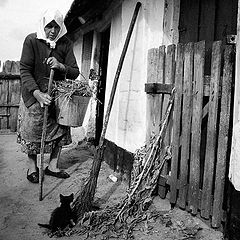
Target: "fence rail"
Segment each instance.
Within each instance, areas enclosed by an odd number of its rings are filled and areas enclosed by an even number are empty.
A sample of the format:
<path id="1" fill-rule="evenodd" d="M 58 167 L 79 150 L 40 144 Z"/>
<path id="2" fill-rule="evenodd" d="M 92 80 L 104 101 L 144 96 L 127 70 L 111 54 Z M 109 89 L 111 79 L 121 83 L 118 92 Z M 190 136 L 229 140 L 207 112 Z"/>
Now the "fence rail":
<path id="1" fill-rule="evenodd" d="M 229 146 L 229 139 L 231 139 L 230 122 L 231 101 L 234 53 L 233 46 L 228 45 L 223 46 L 221 41 L 213 42 L 212 46 L 211 67 L 211 76 L 204 76 L 205 62 L 205 41 L 195 43 L 181 44 L 168 46 L 165 53 L 166 46 L 162 46 L 157 49 L 150 49 L 148 56 L 148 79 L 145 89 L 147 93 L 147 109 L 148 117 L 147 122 L 148 130 L 147 137 L 151 136 L 152 132 L 156 132 L 161 121 L 160 111 L 164 112 L 164 105 L 167 104 L 163 101 L 174 85 L 176 89 L 173 116 L 169 126 L 170 135 L 164 145 L 172 145 L 172 157 L 171 164 L 167 163 L 161 178 L 165 178 L 170 187 L 170 203 L 177 204 L 180 208 L 185 209 L 195 215 L 198 214 L 204 219 L 208 219 L 213 227 L 219 227 L 223 218 L 223 202 L 227 160 L 229 160 L 228 152 Z M 164 187 L 162 179 L 159 184 Z M 171 52 L 171 60 L 169 60 L 169 52 Z M 172 50 L 176 48 L 176 53 Z M 162 194 L 162 189 L 160 193 L 160 197 Z"/>

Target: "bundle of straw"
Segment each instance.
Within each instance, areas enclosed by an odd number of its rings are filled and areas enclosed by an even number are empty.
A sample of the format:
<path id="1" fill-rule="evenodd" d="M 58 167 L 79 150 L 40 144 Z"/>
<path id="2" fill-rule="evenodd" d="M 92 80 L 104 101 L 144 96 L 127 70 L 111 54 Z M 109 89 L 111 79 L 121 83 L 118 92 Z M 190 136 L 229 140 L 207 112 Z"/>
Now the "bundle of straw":
<path id="1" fill-rule="evenodd" d="M 63 81 L 58 81 L 54 82 L 54 87 L 53 91 L 57 92 L 57 95 L 55 99 L 56 101 L 59 97 L 63 97 L 66 98 L 70 100 L 72 97 L 74 95 L 86 97 L 90 97 L 92 96 L 92 92 L 88 84 L 88 82 L 84 81 L 67 79 Z"/>

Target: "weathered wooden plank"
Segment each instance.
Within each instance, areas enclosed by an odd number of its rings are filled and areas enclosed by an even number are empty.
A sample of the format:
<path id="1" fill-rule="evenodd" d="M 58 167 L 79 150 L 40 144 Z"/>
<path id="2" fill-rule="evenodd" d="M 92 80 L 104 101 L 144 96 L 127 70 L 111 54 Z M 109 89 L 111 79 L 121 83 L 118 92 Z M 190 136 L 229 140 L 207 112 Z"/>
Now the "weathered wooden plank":
<path id="1" fill-rule="evenodd" d="M 157 94 L 148 94 L 147 97 L 147 140 L 149 140 L 153 134 L 155 134 L 159 132 L 161 119 L 162 117 L 162 95 Z M 147 82 L 152 84 L 157 83 L 163 83 L 164 74 L 165 60 L 165 46 L 162 46 L 158 48 L 160 49 L 154 48 L 155 49 L 150 49 L 148 53 L 148 71 Z"/>
<path id="2" fill-rule="evenodd" d="M 185 208 L 187 199 L 187 187 L 188 171 L 189 167 L 188 164 L 189 160 L 190 142 L 191 127 L 192 109 L 192 93 L 193 71 L 193 63 L 194 43 L 188 43 L 185 48 L 184 57 L 184 72 L 183 95 L 183 99 L 182 122 L 182 147 L 181 151 L 180 170 L 180 183 L 179 196 L 178 203 L 181 208 Z"/>
<path id="3" fill-rule="evenodd" d="M 177 49 L 176 67 L 175 80 L 175 96 L 174 100 L 173 121 L 173 129 L 172 150 L 171 170 L 170 183 L 169 181 L 170 186 L 170 201 L 173 205 L 174 204 L 176 203 L 177 193 L 177 183 L 178 161 L 179 157 L 180 139 L 180 130 L 181 108 L 182 97 L 183 75 L 183 69 L 184 49 L 184 45 L 182 44 L 178 44 Z"/>
<path id="4" fill-rule="evenodd" d="M 222 42 L 218 41 L 213 43 L 212 52 L 211 76 L 210 88 L 209 105 L 209 112 L 208 119 L 207 134 L 206 155 L 205 159 L 204 168 L 203 185 L 202 189 L 201 210 L 201 217 L 208 219 L 210 214 L 211 204 L 210 198 L 212 191 L 213 184 L 214 166 L 215 157 L 216 139 L 216 135 L 217 115 L 218 107 L 219 87 L 220 83 L 221 61 L 221 50 Z"/>
<path id="5" fill-rule="evenodd" d="M 160 95 L 156 95 L 148 94 L 147 97 L 147 125 L 146 123 L 147 129 L 147 137 L 146 135 L 147 141 L 154 134 L 158 133 L 161 119 L 162 111 L 162 96 Z M 165 46 L 163 46 L 159 48 L 160 49 L 154 48 L 149 50 L 148 55 L 148 69 L 147 82 L 150 83 L 162 82 L 163 80 L 163 72 L 165 60 Z"/>
<path id="6" fill-rule="evenodd" d="M 8 103 L 8 97 L 9 85 L 9 81 L 4 80 L 0 80 L 1 84 L 0 85 L 0 105 Z M 0 115 L 2 116 L 0 120 L 0 129 L 7 129 L 8 127 L 8 112 L 7 107 L 1 107 L 0 110 Z"/>
<path id="7" fill-rule="evenodd" d="M 201 134 L 202 112 L 203 112 L 202 108 L 203 104 L 204 80 L 204 74 L 205 42 L 194 43 L 194 70 L 193 93 L 193 111 L 191 128 L 192 134 L 191 142 L 191 146 L 189 180 L 189 184 L 188 201 L 189 209 L 193 215 L 197 214 L 199 201 L 200 173 L 200 150 Z"/>
<path id="8" fill-rule="evenodd" d="M 20 80 L 13 80 L 9 81 L 9 105 L 18 105 L 20 101 Z M 9 121 L 9 127 L 11 131 L 15 132 L 17 129 L 17 124 L 18 108 L 14 107 L 9 107 L 10 111 L 9 109 L 10 114 Z"/>
<path id="9" fill-rule="evenodd" d="M 230 111 L 231 103 L 231 98 L 232 78 L 233 64 L 232 60 L 233 54 L 233 46 L 225 46 L 224 59 L 223 79 L 222 88 L 221 108 L 220 117 L 220 122 L 218 140 L 218 147 L 216 165 L 215 189 L 214 194 L 213 212 L 212 219 L 212 227 L 219 227 L 221 223 L 223 210 L 222 207 L 224 193 L 224 189 L 226 170 L 227 151 L 229 138 Z"/>
<path id="10" fill-rule="evenodd" d="M 165 74 L 164 83 L 167 84 L 174 84 L 175 66 L 175 51 L 176 45 L 172 44 L 167 47 L 167 52 L 165 66 Z M 166 130 L 166 134 L 163 142 L 164 146 L 170 146 L 171 141 L 172 123 L 172 116 L 170 116 L 168 126 Z M 165 181 L 160 181 L 158 187 L 159 185 L 158 190 L 159 195 L 161 198 L 165 198 L 167 192 L 166 191 Z M 170 96 L 165 94 L 164 96 L 163 94 L 163 112 L 162 110 L 163 115 L 165 114 L 168 104 Z M 167 174 L 168 170 L 168 164 L 166 161 L 163 167 L 161 173 L 164 177 Z M 165 149 L 165 148 L 166 147 L 162 148 Z"/>

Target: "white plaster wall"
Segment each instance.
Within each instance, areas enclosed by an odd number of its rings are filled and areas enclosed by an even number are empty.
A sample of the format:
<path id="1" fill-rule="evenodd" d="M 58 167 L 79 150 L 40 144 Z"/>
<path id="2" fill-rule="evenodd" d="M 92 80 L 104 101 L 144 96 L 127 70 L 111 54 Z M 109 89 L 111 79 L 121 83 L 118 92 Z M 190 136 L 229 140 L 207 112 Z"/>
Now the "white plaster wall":
<path id="1" fill-rule="evenodd" d="M 240 147 L 239 149 L 240 143 L 240 136 L 239 132 L 240 128 L 240 93 L 239 95 L 240 87 L 240 68 L 237 66 L 240 66 L 240 0 L 238 2 L 238 8 L 237 27 L 237 31 L 236 52 L 236 60 L 235 79 L 234 99 L 233 126 L 233 130 L 231 152 L 229 171 L 228 175 L 230 180 L 234 186 L 237 191 L 240 191 Z"/>
<path id="2" fill-rule="evenodd" d="M 163 28 L 164 6 L 164 0 L 142 0 L 142 6 L 139 13 L 129 45 L 120 76 L 112 110 L 111 113 L 106 135 L 107 139 L 114 142 L 119 146 L 129 151 L 133 152 L 144 144 L 146 133 L 146 94 L 143 89 L 147 78 L 147 55 L 148 49 L 162 45 L 163 41 Z M 111 29 L 110 42 L 107 77 L 106 94 L 105 111 L 107 106 L 115 74 L 126 36 L 137 0 L 125 0 L 120 8 L 116 10 L 111 23 Z"/>

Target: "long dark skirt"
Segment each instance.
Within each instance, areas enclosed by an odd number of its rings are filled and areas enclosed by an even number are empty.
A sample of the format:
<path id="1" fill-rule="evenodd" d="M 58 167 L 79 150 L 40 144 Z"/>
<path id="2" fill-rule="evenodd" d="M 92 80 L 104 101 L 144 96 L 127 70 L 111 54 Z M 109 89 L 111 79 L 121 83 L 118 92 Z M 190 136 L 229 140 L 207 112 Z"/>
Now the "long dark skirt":
<path id="1" fill-rule="evenodd" d="M 18 122 L 17 141 L 21 146 L 21 151 L 27 154 L 39 154 L 40 152 L 43 123 L 44 108 L 41 108 L 39 103 L 37 102 L 32 105 L 28 108 L 25 105 L 21 99 L 20 103 L 18 117 Z M 61 146 L 70 144 L 72 142 L 71 137 L 70 131 L 70 127 L 60 125 L 56 122 L 54 114 L 54 107 L 49 107 L 48 117 L 47 122 L 47 129 L 45 146 L 44 153 L 51 153 L 53 148 L 57 145 Z"/>

